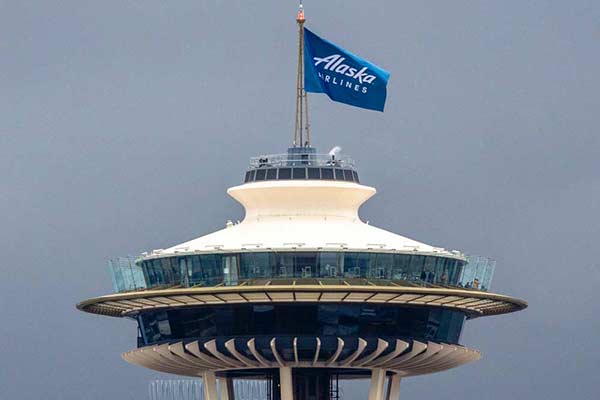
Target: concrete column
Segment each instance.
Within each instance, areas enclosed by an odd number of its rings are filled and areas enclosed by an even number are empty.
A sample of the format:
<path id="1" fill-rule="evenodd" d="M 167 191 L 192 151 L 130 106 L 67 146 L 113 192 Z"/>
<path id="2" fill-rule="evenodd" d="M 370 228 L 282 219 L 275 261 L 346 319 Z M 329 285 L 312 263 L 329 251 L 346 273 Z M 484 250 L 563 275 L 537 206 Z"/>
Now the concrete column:
<path id="1" fill-rule="evenodd" d="M 368 400 L 384 400 L 383 395 L 384 397 L 384 386 L 386 374 L 384 369 L 373 369 L 371 373 L 371 380 Z"/>
<path id="2" fill-rule="evenodd" d="M 202 373 L 203 386 L 204 396 L 204 400 L 217 400 L 216 377 L 214 371 L 206 371 Z"/>
<path id="3" fill-rule="evenodd" d="M 281 400 L 293 400 L 293 388 L 292 371 L 290 367 L 279 367 L 280 379 L 280 390 Z"/>
<path id="4" fill-rule="evenodd" d="M 400 384 L 401 378 L 399 374 L 395 374 L 390 377 L 390 378 L 389 382 L 387 400 L 399 400 L 400 394 Z"/>
<path id="5" fill-rule="evenodd" d="M 221 391 L 221 400 L 235 400 L 235 396 L 233 384 L 233 378 L 229 378 L 225 377 L 226 378 L 219 378 L 219 380 Z"/>

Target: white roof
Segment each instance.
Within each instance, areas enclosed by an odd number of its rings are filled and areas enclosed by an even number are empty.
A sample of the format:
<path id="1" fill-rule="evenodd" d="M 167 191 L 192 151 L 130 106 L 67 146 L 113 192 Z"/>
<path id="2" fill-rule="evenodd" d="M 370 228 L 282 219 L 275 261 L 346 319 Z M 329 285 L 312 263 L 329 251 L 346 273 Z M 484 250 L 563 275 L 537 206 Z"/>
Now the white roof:
<path id="1" fill-rule="evenodd" d="M 226 228 L 218 231 L 163 250 L 154 251 L 147 257 L 162 257 L 172 254 L 225 251 L 259 251 L 322 250 L 391 251 L 395 252 L 436 254 L 463 259 L 462 254 L 431 246 L 370 225 L 361 221 L 358 215 L 358 208 L 376 192 L 374 188 L 350 182 L 324 181 L 269 181 L 249 183 L 230 188 L 227 193 L 244 206 L 246 213 L 244 220 L 237 224 L 228 223 Z"/>

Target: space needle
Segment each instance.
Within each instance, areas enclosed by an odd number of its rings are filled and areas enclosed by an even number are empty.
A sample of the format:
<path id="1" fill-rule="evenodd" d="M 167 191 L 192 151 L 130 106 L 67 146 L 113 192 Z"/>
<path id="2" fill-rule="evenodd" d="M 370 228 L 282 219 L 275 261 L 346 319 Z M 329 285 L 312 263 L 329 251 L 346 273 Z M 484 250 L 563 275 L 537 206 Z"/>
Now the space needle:
<path id="1" fill-rule="evenodd" d="M 460 251 L 430 245 L 378 228 L 360 219 L 358 208 L 377 192 L 360 180 L 356 161 L 334 150 L 322 155 L 311 145 L 307 98 L 303 83 L 303 38 L 304 12 L 301 7 L 296 18 L 299 31 L 295 131 L 291 146 L 283 154 L 266 154 L 251 158 L 240 184 L 229 188 L 227 194 L 244 206 L 245 216 L 241 223 L 228 221 L 221 230 L 173 246 L 144 253 L 133 260 L 119 259 L 111 262 L 114 293 L 82 301 L 76 308 L 89 313 L 133 320 L 137 325 L 137 346 L 121 355 L 127 362 L 161 372 L 203 379 L 204 400 L 234 400 L 234 379 L 264 380 L 269 384 L 268 400 L 340 400 L 340 381 L 348 379 L 368 379 L 369 400 L 398 400 L 402 379 L 446 370 L 479 360 L 480 352 L 461 343 L 461 333 L 467 320 L 519 311 L 528 306 L 524 301 L 490 291 L 495 263 L 484 257 L 470 256 Z"/>

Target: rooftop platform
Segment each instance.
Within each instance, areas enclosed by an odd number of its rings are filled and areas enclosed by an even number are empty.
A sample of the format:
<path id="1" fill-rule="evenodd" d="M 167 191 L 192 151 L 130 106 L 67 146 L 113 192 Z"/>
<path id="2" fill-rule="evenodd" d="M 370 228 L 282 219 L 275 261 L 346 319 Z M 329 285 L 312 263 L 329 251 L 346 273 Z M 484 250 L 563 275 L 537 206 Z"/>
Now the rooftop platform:
<path id="1" fill-rule="evenodd" d="M 354 160 L 347 156 L 342 156 L 334 152 L 327 154 L 318 154 L 314 147 L 290 147 L 287 153 L 263 155 L 251 158 L 249 167 L 244 179 L 245 183 L 258 181 L 273 180 L 334 180 L 360 183 Z"/>
<path id="2" fill-rule="evenodd" d="M 108 295 L 83 301 L 77 305 L 78 309 L 91 313 L 117 317 L 131 316 L 144 311 L 160 308 L 171 308 L 210 305 L 255 303 L 262 304 L 288 302 L 286 303 L 306 302 L 351 303 L 360 302 L 399 305 L 448 308 L 462 311 L 470 318 L 514 312 L 527 308 L 527 302 L 507 296 L 474 290 L 442 287 L 429 287 L 411 286 L 407 283 L 399 281 L 304 279 L 292 280 L 246 281 L 234 286 L 194 287 L 187 288 L 175 287 L 144 290 Z"/>

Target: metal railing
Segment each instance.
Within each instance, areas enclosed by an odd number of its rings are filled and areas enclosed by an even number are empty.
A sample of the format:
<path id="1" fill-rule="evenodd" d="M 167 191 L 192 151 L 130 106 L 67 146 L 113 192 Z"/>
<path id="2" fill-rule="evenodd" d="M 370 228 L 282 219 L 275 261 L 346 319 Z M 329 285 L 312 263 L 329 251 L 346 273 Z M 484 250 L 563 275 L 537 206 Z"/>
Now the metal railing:
<path id="1" fill-rule="evenodd" d="M 303 153 L 297 154 L 281 153 L 283 154 L 277 154 L 263 155 L 250 158 L 250 169 L 276 167 L 310 166 L 321 167 L 332 167 L 356 169 L 354 160 L 347 156 L 341 156 L 339 155 L 333 156 L 329 154 L 301 154 Z"/>

